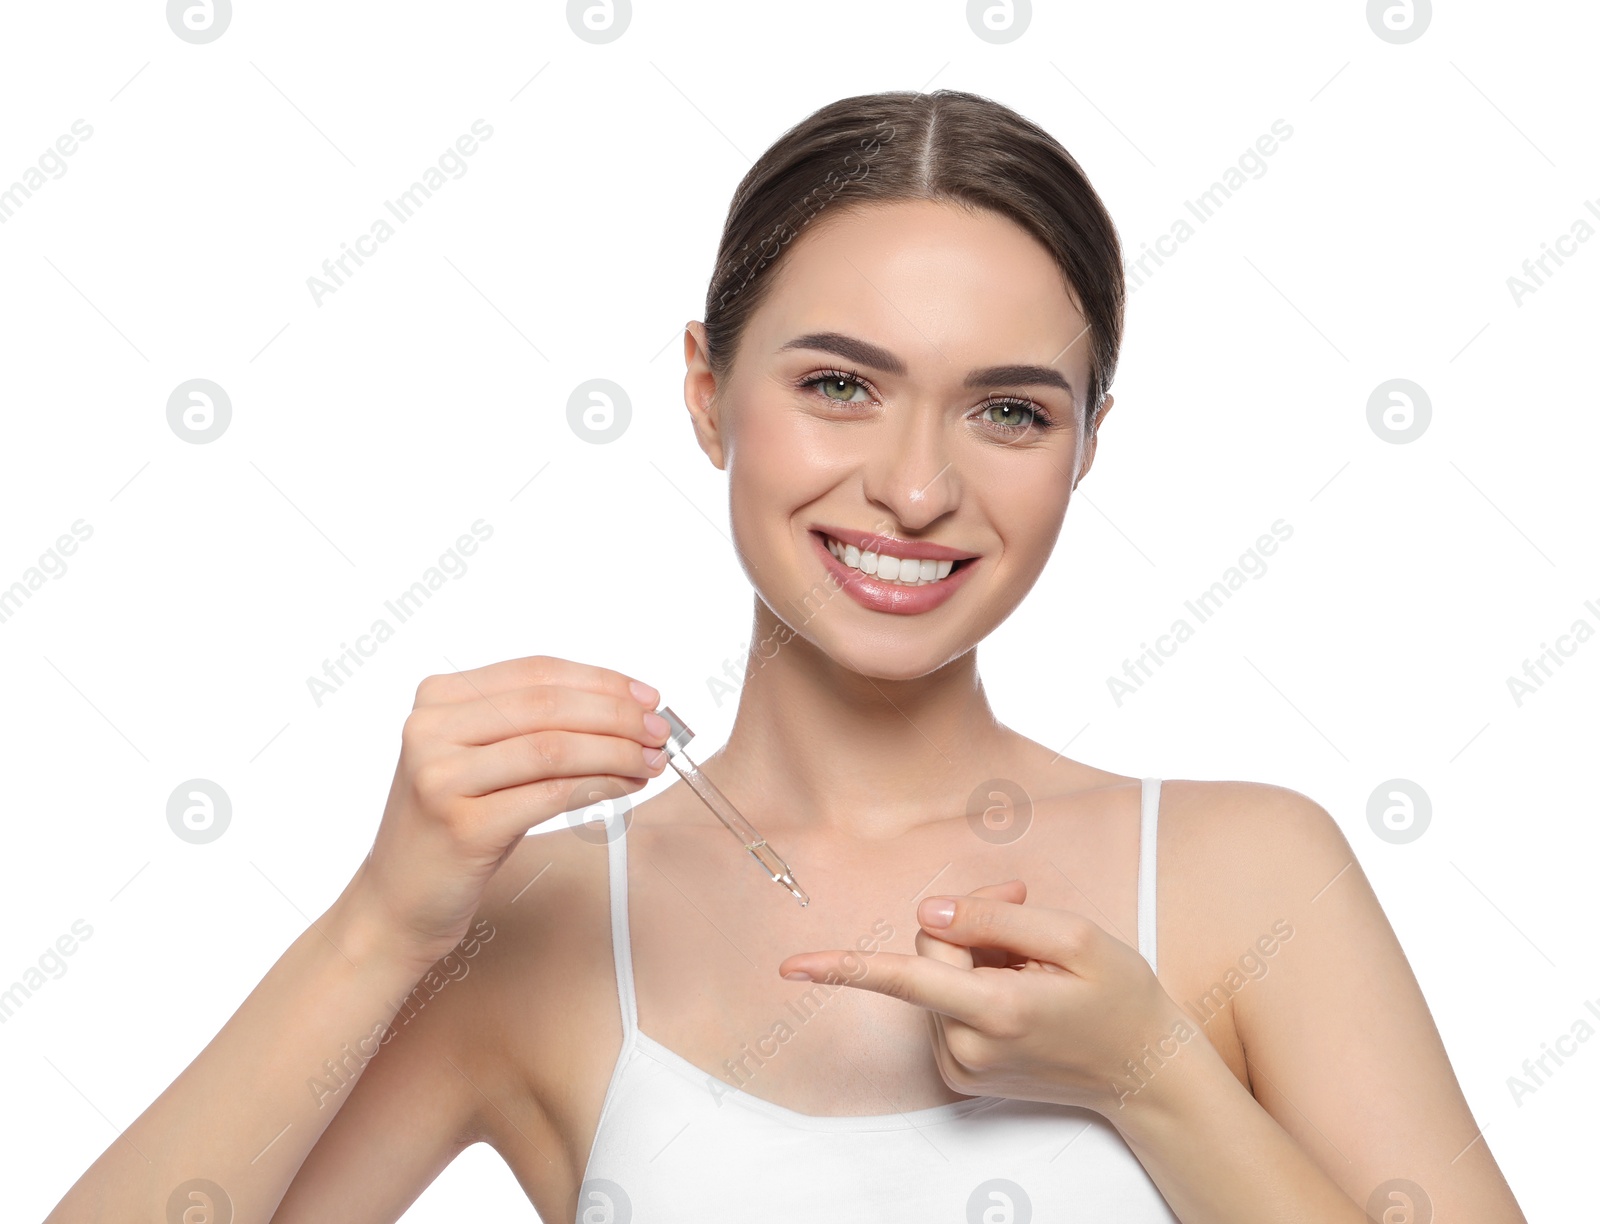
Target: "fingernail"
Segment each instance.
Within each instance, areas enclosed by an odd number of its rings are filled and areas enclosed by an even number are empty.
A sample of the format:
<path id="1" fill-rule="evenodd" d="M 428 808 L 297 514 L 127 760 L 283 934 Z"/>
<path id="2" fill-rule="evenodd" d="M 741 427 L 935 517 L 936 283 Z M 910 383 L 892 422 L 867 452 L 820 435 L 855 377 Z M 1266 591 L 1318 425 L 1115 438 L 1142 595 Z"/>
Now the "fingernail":
<path id="1" fill-rule="evenodd" d="M 921 905 L 921 921 L 924 926 L 943 927 L 949 926 L 953 918 L 955 903 L 950 899 L 929 899 Z"/>
<path id="2" fill-rule="evenodd" d="M 665 749 L 647 746 L 641 746 L 642 753 L 645 764 L 650 768 L 654 769 L 664 764 L 668 758 L 664 750 Z"/>
<path id="3" fill-rule="evenodd" d="M 801 970 L 794 970 L 783 975 L 785 980 L 796 981 L 812 981 L 810 975 Z"/>
<path id="4" fill-rule="evenodd" d="M 653 711 L 659 704 L 660 694 L 655 689 L 636 680 L 631 680 L 629 686 L 631 692 L 640 703 L 649 706 Z"/>
<path id="5" fill-rule="evenodd" d="M 664 737 L 668 734 L 670 727 L 666 720 L 653 712 L 646 712 L 643 717 L 643 724 L 645 729 L 650 735 Z"/>

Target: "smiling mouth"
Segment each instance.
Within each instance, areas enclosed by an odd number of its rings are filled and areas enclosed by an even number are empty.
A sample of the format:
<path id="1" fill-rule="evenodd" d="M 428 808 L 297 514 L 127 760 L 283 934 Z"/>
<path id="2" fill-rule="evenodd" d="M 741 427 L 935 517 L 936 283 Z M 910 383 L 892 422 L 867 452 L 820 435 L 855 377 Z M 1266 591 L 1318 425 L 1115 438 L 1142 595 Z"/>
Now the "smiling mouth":
<path id="1" fill-rule="evenodd" d="M 864 552 L 854 545 L 846 544 L 823 532 L 814 532 L 821 538 L 831 554 L 844 565 L 883 582 L 911 587 L 931 585 L 944 580 L 977 559 L 944 560 L 900 558 L 885 552 Z"/>

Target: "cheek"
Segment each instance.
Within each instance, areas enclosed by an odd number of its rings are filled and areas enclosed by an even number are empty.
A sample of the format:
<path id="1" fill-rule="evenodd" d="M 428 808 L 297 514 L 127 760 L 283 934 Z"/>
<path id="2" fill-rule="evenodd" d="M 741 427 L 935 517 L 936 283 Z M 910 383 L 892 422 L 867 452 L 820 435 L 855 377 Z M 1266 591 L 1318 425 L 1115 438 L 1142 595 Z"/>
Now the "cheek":
<path id="1" fill-rule="evenodd" d="M 753 471 L 757 469 L 780 469 L 781 465 L 774 462 L 775 451 L 784 445 L 787 437 L 795 430 L 782 404 L 769 392 L 744 395 L 737 400 L 733 412 L 728 415 L 730 451 L 735 463 Z"/>
<path id="2" fill-rule="evenodd" d="M 730 491 L 736 505 L 763 505 L 769 508 L 794 508 L 822 495 L 836 481 L 838 474 L 859 461 L 859 440 L 800 411 L 780 392 L 765 391 L 740 400 L 730 417 L 729 454 Z"/>
<path id="3" fill-rule="evenodd" d="M 1049 560 L 1064 524 L 1070 494 L 1069 480 L 1042 456 L 1035 455 L 1036 463 L 1010 463 L 995 471 L 990 464 L 974 468 L 965 482 L 966 493 L 983 503 L 982 517 L 991 525 L 1001 541 L 1001 555 L 1013 578 L 1031 583 Z"/>
<path id="4" fill-rule="evenodd" d="M 729 417 L 727 464 L 730 515 L 734 541 L 744 556 L 754 558 L 780 551 L 790 513 L 816 498 L 823 487 L 801 446 L 803 429 L 794 412 L 775 395 L 759 393 L 739 399 Z"/>

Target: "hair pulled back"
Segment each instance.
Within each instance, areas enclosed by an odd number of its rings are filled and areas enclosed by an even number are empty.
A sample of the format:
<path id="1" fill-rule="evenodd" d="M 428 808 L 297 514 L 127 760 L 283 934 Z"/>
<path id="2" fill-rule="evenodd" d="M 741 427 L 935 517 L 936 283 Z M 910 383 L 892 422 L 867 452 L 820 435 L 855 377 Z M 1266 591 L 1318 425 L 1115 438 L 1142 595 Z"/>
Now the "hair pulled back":
<path id="1" fill-rule="evenodd" d="M 1108 211 L 1075 159 L 1046 131 L 1002 104 L 969 92 L 941 89 L 933 92 L 893 91 L 847 97 L 820 108 L 780 136 L 751 167 L 733 194 L 707 295 L 704 321 L 711 367 L 719 379 L 726 377 L 746 322 L 763 301 L 784 248 L 825 208 L 831 215 L 854 205 L 920 199 L 953 202 L 998 213 L 1019 224 L 1051 252 L 1088 327 L 1091 383 L 1085 392 L 1086 428 L 1092 437 L 1104 398 L 1113 378 L 1122 334 L 1126 295 L 1120 241 Z"/>

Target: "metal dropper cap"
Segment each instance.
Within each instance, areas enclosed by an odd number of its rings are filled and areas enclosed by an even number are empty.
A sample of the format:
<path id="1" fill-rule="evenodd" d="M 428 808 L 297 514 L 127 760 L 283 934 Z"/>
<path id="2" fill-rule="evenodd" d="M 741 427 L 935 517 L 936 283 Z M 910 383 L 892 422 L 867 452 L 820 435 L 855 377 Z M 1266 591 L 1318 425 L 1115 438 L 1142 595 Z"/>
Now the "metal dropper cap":
<path id="1" fill-rule="evenodd" d="M 693 731 L 668 707 L 663 706 L 654 712 L 669 724 L 668 741 L 662 746 L 669 758 L 683 751 L 694 736 Z"/>

